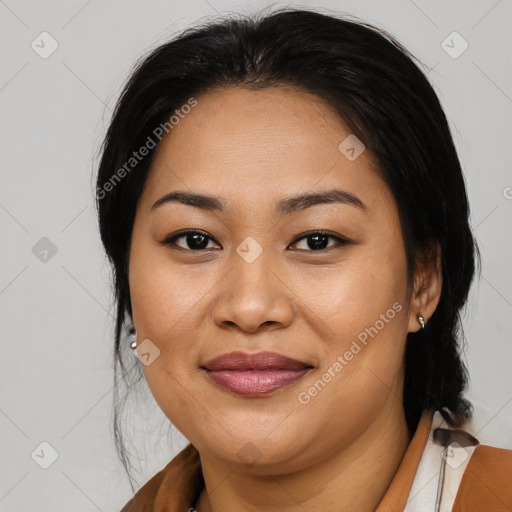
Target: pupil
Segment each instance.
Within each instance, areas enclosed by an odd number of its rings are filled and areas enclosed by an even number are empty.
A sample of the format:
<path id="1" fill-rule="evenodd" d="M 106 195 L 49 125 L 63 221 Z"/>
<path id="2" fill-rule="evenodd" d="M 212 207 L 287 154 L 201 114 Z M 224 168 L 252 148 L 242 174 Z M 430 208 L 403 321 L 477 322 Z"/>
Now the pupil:
<path id="1" fill-rule="evenodd" d="M 308 246 L 312 249 L 323 249 L 327 247 L 328 243 L 328 238 L 330 238 L 326 235 L 321 234 L 319 235 L 312 235 L 308 238 L 314 242 L 312 244 L 308 242 Z"/>
<path id="2" fill-rule="evenodd" d="M 187 236 L 187 242 L 191 248 L 199 249 L 200 250 L 204 249 L 208 245 L 207 238 L 205 235 L 197 234 L 192 234 Z M 193 242 L 190 242 L 192 238 Z"/>

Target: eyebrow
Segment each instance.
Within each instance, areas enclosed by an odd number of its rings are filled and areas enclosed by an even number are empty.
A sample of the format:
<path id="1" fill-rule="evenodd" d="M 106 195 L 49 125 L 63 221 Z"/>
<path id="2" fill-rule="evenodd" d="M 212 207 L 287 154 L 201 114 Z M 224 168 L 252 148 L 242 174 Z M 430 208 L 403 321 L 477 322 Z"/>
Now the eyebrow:
<path id="1" fill-rule="evenodd" d="M 360 198 L 346 191 L 339 189 L 331 189 L 315 193 L 307 193 L 283 199 L 278 202 L 275 211 L 276 215 L 282 216 L 304 210 L 313 206 L 321 204 L 338 203 L 353 206 L 366 213 L 368 209 Z M 225 212 L 225 203 L 218 197 L 201 194 L 178 191 L 174 191 L 165 195 L 156 201 L 151 207 L 150 212 L 164 204 L 172 202 L 176 202 L 195 207 L 207 211 L 212 211 Z"/>

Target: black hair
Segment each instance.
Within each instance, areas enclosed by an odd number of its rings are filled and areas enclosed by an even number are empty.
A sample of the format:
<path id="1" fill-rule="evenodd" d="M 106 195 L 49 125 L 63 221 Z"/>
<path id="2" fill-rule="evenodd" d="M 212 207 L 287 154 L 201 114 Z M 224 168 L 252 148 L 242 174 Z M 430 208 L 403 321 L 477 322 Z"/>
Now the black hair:
<path id="1" fill-rule="evenodd" d="M 117 308 L 114 345 L 114 385 L 117 392 L 122 382 L 142 380 L 140 368 L 123 336 L 132 314 L 128 281 L 128 266 L 131 235 L 137 204 L 150 169 L 155 149 L 128 170 L 126 165 L 135 151 L 155 137 L 155 128 L 169 125 L 169 118 L 183 105 L 204 93 L 236 86 L 256 90 L 282 85 L 293 86 L 327 101 L 374 156 L 380 174 L 394 195 L 401 219 L 410 284 L 417 267 L 419 251 L 435 240 L 441 246 L 442 292 L 437 308 L 424 329 L 408 334 L 404 357 L 405 373 L 403 404 L 409 431 L 414 432 L 423 409 L 439 410 L 450 425 L 457 426 L 472 416 L 472 404 L 462 396 L 468 379 L 466 366 L 462 360 L 464 339 L 460 313 L 467 300 L 479 251 L 469 226 L 469 207 L 462 170 L 446 118 L 438 98 L 416 58 L 386 31 L 351 17 L 298 9 L 282 9 L 269 14 L 228 16 L 187 29 L 178 36 L 152 50 L 137 62 L 117 103 L 101 149 L 96 198 L 101 238 L 113 270 L 113 285 Z M 128 462 L 119 425 L 119 396 L 116 392 L 114 419 L 116 448 L 129 475 Z"/>

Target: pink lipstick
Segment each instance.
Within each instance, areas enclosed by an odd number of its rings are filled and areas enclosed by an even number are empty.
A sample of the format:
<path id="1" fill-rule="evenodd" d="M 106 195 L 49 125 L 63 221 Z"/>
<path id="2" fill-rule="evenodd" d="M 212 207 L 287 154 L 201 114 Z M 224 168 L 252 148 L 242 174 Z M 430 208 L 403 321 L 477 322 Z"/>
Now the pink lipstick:
<path id="1" fill-rule="evenodd" d="M 294 383 L 303 377 L 313 367 L 307 363 L 290 358 L 274 352 L 260 352 L 251 354 L 237 351 L 221 355 L 207 362 L 201 366 L 209 377 L 215 384 L 224 389 L 240 395 L 251 396 L 259 396 L 266 395 Z"/>

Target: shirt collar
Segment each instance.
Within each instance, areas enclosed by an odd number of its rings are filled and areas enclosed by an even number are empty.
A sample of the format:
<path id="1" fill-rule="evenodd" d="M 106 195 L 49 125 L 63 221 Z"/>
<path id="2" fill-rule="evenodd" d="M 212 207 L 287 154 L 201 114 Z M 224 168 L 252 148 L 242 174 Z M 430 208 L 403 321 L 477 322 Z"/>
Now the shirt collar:
<path id="1" fill-rule="evenodd" d="M 199 453 L 193 445 L 189 444 L 160 471 L 149 480 L 135 495 L 121 512 L 139 511 L 158 512 L 180 512 L 188 510 L 193 507 L 204 485 L 200 462 Z M 425 410 L 422 414 L 417 427 L 400 464 L 385 494 L 376 510 L 378 512 L 400 511 L 404 509 L 409 495 L 416 471 L 428 438 L 432 422 L 432 413 Z"/>
<path id="2" fill-rule="evenodd" d="M 428 440 L 432 423 L 433 413 L 425 409 L 422 414 L 415 432 L 411 440 L 400 464 L 385 494 L 375 512 L 402 511 L 405 507 L 412 485 L 414 478 L 426 444 Z"/>

